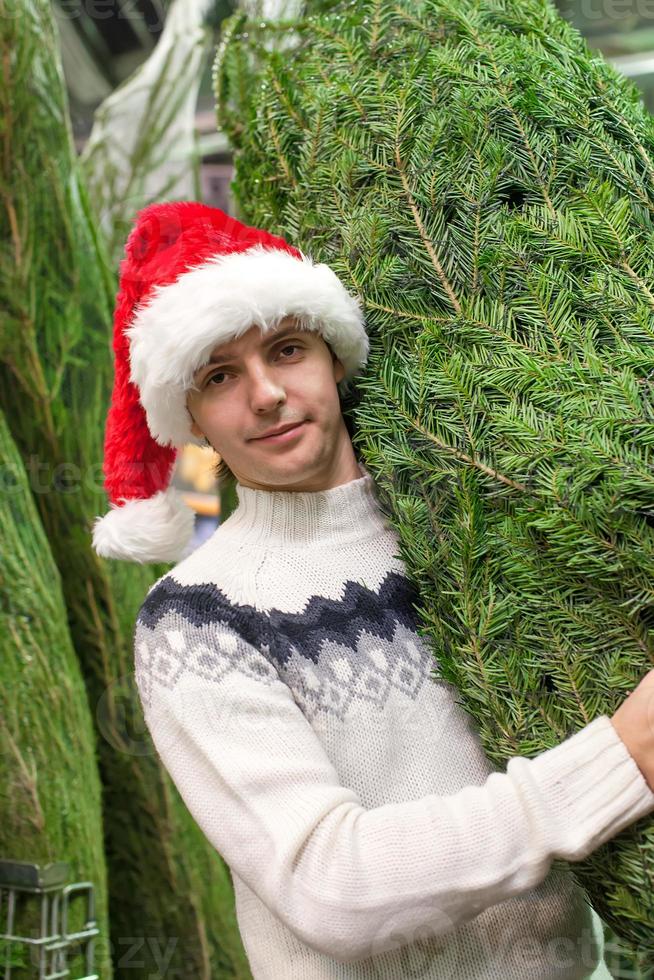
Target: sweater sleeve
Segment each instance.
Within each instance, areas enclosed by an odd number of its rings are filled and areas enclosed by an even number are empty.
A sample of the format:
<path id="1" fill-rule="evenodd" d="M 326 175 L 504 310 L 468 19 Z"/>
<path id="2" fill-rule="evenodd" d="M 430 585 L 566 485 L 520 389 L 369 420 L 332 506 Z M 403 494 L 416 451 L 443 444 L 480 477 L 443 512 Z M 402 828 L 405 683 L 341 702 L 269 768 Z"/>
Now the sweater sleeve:
<path id="1" fill-rule="evenodd" d="M 469 786 L 450 796 L 429 795 L 421 799 L 366 809 L 353 789 L 343 784 L 316 734 L 268 658 L 225 625 L 209 644 L 188 651 L 180 633 L 136 626 L 136 681 L 154 746 L 196 822 L 229 866 L 303 943 L 337 960 L 350 961 L 397 948 L 397 937 L 428 927 L 431 935 L 443 935 L 497 903 L 537 886 L 546 876 L 555 857 L 578 862 L 627 826 L 654 810 L 654 794 L 607 716 L 600 716 L 560 744 L 533 758 L 510 758 L 505 772 L 493 772 L 482 786 Z"/>

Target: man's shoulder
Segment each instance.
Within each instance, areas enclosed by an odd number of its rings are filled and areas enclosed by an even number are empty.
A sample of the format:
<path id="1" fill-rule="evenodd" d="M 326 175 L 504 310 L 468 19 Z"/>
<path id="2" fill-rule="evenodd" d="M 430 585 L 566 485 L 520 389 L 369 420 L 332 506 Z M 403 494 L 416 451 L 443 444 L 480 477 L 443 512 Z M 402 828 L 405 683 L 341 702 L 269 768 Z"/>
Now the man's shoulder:
<path id="1" fill-rule="evenodd" d="M 229 675 L 246 673 L 267 683 L 277 675 L 266 657 L 271 646 L 270 620 L 267 614 L 246 600 L 236 598 L 214 581 L 215 576 L 181 576 L 177 565 L 153 584 L 141 604 L 134 627 L 135 673 L 143 704 L 150 706 L 153 691 L 159 685 L 172 690 L 183 677 L 204 682 L 218 681 Z"/>
<path id="2" fill-rule="evenodd" d="M 222 541 L 219 527 L 215 533 L 161 576 L 150 586 L 139 611 L 138 618 L 146 621 L 153 612 L 172 605 L 182 610 L 187 608 L 189 612 L 201 606 L 228 607 L 232 596 L 242 599 L 247 591 L 247 562 L 235 555 L 231 543 Z"/>
<path id="3" fill-rule="evenodd" d="M 157 579 L 149 589 L 138 610 L 135 627 L 137 633 L 165 635 L 171 632 L 180 635 L 192 635 L 199 642 L 217 629 L 224 633 L 232 633 L 258 647 L 267 642 L 270 629 L 270 619 L 268 613 L 257 606 L 256 600 L 249 587 L 250 577 L 228 560 L 224 568 L 206 567 L 189 562 L 191 555 Z"/>

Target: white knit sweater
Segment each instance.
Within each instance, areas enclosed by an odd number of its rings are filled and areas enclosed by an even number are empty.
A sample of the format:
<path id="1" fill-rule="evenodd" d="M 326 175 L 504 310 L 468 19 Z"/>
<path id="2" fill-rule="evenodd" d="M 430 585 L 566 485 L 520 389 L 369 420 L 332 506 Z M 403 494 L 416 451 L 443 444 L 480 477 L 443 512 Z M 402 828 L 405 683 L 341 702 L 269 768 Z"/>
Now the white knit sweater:
<path id="1" fill-rule="evenodd" d="M 255 980 L 548 980 L 611 976 L 603 965 L 601 924 L 566 866 L 554 859 L 579 860 L 654 808 L 654 794 L 606 715 L 535 758 L 514 757 L 502 773 L 486 759 L 477 730 L 451 685 L 438 676 L 437 659 L 417 631 L 416 596 L 398 552 L 397 535 L 380 512 L 374 481 L 362 465 L 362 477 L 323 492 L 268 492 L 237 485 L 238 507 L 206 542 L 153 585 L 140 609 L 135 632 L 135 674 L 147 724 L 158 752 L 197 823 L 232 870 L 239 927 Z"/>

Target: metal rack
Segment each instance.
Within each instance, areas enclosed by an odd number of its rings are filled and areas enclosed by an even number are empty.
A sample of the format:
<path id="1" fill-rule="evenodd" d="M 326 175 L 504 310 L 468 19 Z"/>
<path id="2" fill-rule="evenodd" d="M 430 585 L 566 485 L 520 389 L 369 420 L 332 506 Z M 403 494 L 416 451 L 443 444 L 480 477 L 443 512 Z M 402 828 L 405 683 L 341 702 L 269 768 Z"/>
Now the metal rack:
<path id="1" fill-rule="evenodd" d="M 68 956 L 74 948 L 84 943 L 85 973 L 74 980 L 99 980 L 99 975 L 94 970 L 94 939 L 99 933 L 95 920 L 94 885 L 89 881 L 66 884 L 70 871 L 68 863 L 58 862 L 41 866 L 27 862 L 0 859 L 0 930 L 0 937 L 7 945 L 4 964 L 0 963 L 4 980 L 12 980 L 12 969 L 24 976 L 24 968 L 12 966 L 11 952 L 15 944 L 30 951 L 30 977 L 46 980 L 73 979 L 68 966 Z M 26 936 L 15 932 L 20 903 L 29 904 L 30 897 L 40 904 L 40 925 L 38 935 Z M 79 897 L 87 899 L 84 928 L 77 932 L 68 932 L 69 911 L 71 900 Z"/>

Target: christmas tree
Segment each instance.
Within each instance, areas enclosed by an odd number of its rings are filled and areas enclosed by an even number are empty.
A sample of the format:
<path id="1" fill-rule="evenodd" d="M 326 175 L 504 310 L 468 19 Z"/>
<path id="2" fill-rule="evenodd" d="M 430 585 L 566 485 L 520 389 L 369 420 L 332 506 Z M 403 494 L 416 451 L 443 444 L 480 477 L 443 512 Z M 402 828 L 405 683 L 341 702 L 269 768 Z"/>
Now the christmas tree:
<path id="1" fill-rule="evenodd" d="M 383 507 L 399 534 L 401 554 L 419 590 L 421 630 L 434 649 L 435 671 L 458 687 L 462 704 L 475 720 L 486 752 L 500 766 L 514 755 L 534 755 L 558 743 L 599 715 L 613 713 L 654 661 L 654 220 L 654 124 L 634 86 L 590 50 L 582 38 L 545 0 L 361 1 L 333 5 L 284 27 L 232 18 L 217 57 L 214 76 L 220 126 L 229 133 L 236 151 L 235 193 L 243 219 L 286 236 L 317 260 L 327 262 L 363 300 L 372 352 L 354 402 L 344 408 L 354 424 L 353 444 L 376 481 Z M 640 951 L 643 966 L 654 965 L 654 821 L 646 817 L 571 869 L 606 923 Z"/>
<path id="2" fill-rule="evenodd" d="M 103 848 L 102 786 L 96 758 L 92 714 L 81 668 L 71 640 L 60 576 L 35 505 L 27 472 L 0 409 L 0 469 L 3 491 L 0 495 L 0 585 L 3 594 L 0 615 L 0 851 L 3 859 L 45 865 L 62 861 L 70 865 L 69 883 L 91 880 L 93 886 L 94 916 L 99 933 L 94 946 L 93 967 L 104 980 L 112 980 L 113 969 L 106 939 L 109 932 L 106 860 Z M 18 900 L 13 934 L 39 936 L 42 916 L 39 898 Z M 87 972 L 83 946 L 71 949 L 70 976 L 82 976 Z M 17 975 L 29 976 L 29 944 L 8 941 L 8 951 L 22 958 L 28 972 Z M 84 910 L 79 905 L 70 907 L 76 921 L 67 923 L 69 934 L 84 929 Z M 61 921 L 57 914 L 47 924 L 54 934 Z M 32 975 L 36 968 L 36 958 L 31 959 Z"/>
<path id="3" fill-rule="evenodd" d="M 110 980 L 106 958 L 111 952 L 115 974 L 126 969 L 133 980 L 154 976 L 165 959 L 167 977 L 247 980 L 250 970 L 237 928 L 230 871 L 201 831 L 163 767 L 147 731 L 133 678 L 135 618 L 148 588 L 165 569 L 103 560 L 92 550 L 91 524 L 108 507 L 102 481 L 102 442 L 112 380 L 111 321 L 117 282 L 74 147 L 53 5 L 47 0 L 6 0 L 0 19 L 0 195 L 0 409 L 8 431 L 0 430 L 0 474 L 4 493 L 0 507 L 0 581 L 3 593 L 0 735 L 6 762 L 0 769 L 0 816 L 2 857 L 57 856 L 57 848 L 95 882 L 101 935 L 96 960 L 103 980 Z M 41 526 L 7 481 L 19 454 Z M 96 755 L 101 787 L 103 840 L 93 840 L 97 789 L 92 761 Z M 93 741 L 80 698 L 78 675 L 84 680 Z M 65 605 L 66 634 L 55 599 L 60 585 Z M 36 536 L 44 531 L 49 551 L 43 554 Z M 72 642 L 78 663 L 71 663 L 67 642 Z M 36 659 L 30 669 L 19 662 L 28 655 Z M 24 803 L 33 788 L 31 811 Z M 21 831 L 32 820 L 34 832 Z"/>

